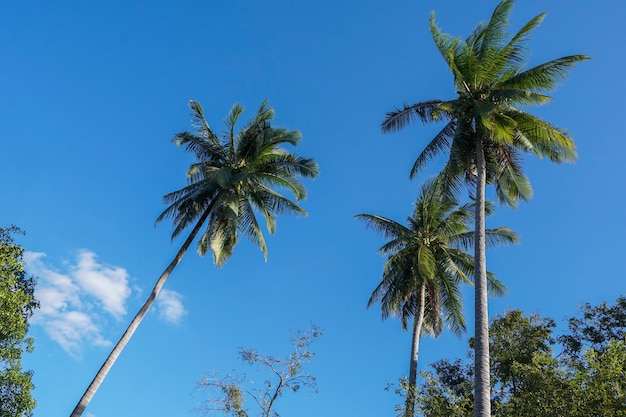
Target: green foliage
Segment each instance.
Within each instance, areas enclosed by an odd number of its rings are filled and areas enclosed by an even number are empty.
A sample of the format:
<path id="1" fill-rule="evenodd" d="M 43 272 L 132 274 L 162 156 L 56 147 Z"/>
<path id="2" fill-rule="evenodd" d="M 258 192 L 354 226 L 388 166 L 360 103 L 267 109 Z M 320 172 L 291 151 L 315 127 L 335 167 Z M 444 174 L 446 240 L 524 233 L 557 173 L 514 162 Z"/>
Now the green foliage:
<path id="1" fill-rule="evenodd" d="M 314 358 L 315 353 L 310 351 L 310 346 L 315 340 L 323 335 L 323 331 L 313 323 L 308 330 L 294 333 L 292 337 L 293 352 L 285 357 L 278 357 L 262 354 L 252 348 L 239 348 L 239 356 L 243 363 L 255 368 L 266 376 L 260 387 L 255 386 L 254 382 L 246 373 L 229 375 L 220 378 L 215 374 L 209 377 L 204 377 L 199 383 L 199 388 L 210 392 L 209 399 L 198 409 L 203 413 L 220 413 L 224 415 L 235 417 L 249 417 L 249 412 L 246 406 L 246 400 L 255 404 L 259 415 L 263 417 L 280 417 L 275 408 L 276 400 L 283 395 L 284 391 L 298 392 L 303 388 L 316 389 L 316 377 L 303 372 L 303 366 Z"/>
<path id="2" fill-rule="evenodd" d="M 573 317 L 569 319 L 568 324 L 570 330 L 570 334 L 566 334 L 559 337 L 559 341 L 563 346 L 567 354 L 577 359 L 585 349 L 591 348 L 598 352 L 602 352 L 606 351 L 608 343 L 612 340 L 623 340 L 626 336 L 626 297 L 623 296 L 618 298 L 614 306 L 608 306 L 606 302 L 596 306 L 592 306 L 587 303 L 581 309 L 581 315 L 578 317 Z"/>
<path id="3" fill-rule="evenodd" d="M 626 312 L 624 297 L 620 297 L 615 305 L 609 306 L 605 303 L 595 307 L 588 304 L 582 307 L 582 317 L 570 318 L 568 332 L 558 337 L 553 336 L 555 325 L 553 320 L 534 315 L 527 317 L 518 310 L 513 310 L 493 320 L 490 327 L 491 372 L 491 398 L 493 415 L 501 417 L 567 416 L 575 417 L 599 416 L 626 416 L 626 340 L 624 336 L 626 321 L 622 320 Z M 464 417 L 473 415 L 473 366 L 458 359 L 453 362 L 443 359 L 431 365 L 434 371 L 422 373 L 424 379 L 418 400 L 421 415 L 429 417 Z M 578 350 L 572 349 L 571 341 L 580 335 L 594 342 Z M 470 355 L 474 343 L 470 340 Z"/>
<path id="4" fill-rule="evenodd" d="M 282 145 L 296 146 L 301 139 L 300 132 L 270 126 L 275 113 L 266 100 L 262 103 L 253 119 L 236 133 L 237 121 L 245 109 L 240 105 L 235 103 L 226 119 L 226 132 L 219 138 L 206 121 L 203 109 L 199 102 L 191 100 L 189 104 L 193 117 L 196 132 L 182 132 L 173 137 L 173 142 L 195 155 L 197 161 L 190 166 L 187 174 L 188 186 L 165 195 L 164 200 L 168 207 L 157 219 L 157 223 L 171 217 L 175 227 L 172 235 L 173 239 L 190 225 L 204 223 L 208 218 L 208 226 L 201 235 L 198 245 L 198 252 L 202 256 L 211 251 L 218 266 L 222 266 L 231 256 L 240 234 L 244 235 L 254 244 L 259 247 L 267 259 L 267 249 L 257 214 L 263 215 L 268 233 L 275 233 L 276 215 L 286 213 L 307 214 L 298 204 L 280 194 L 276 189 L 286 189 L 292 193 L 296 201 L 306 198 L 306 192 L 298 177 L 313 178 L 318 174 L 318 167 L 313 159 L 300 157 L 286 150 Z"/>
<path id="5" fill-rule="evenodd" d="M 5 228 L 0 228 L 0 417 L 19 417 L 31 415 L 36 403 L 31 394 L 33 387 L 31 371 L 23 371 L 21 365 L 23 351 L 31 352 L 33 348 L 32 338 L 26 336 L 29 328 L 28 321 L 38 304 L 34 297 L 35 280 L 27 276 L 24 269 L 23 256 L 24 248 L 14 243 L 13 235 L 22 232 L 14 226 Z"/>

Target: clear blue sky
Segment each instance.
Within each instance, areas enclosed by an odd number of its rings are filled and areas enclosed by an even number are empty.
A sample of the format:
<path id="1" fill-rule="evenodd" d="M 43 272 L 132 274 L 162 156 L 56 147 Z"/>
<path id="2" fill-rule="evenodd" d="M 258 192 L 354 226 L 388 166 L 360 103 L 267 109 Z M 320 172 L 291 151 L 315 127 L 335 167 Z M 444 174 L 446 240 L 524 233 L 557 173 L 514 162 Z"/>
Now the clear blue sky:
<path id="1" fill-rule="evenodd" d="M 307 218 L 280 218 L 276 235 L 268 238 L 269 260 L 245 240 L 240 242 L 231 260 L 221 269 L 190 251 L 167 283 L 165 296 L 140 327 L 88 408 L 89 416 L 192 416 L 203 395 L 194 393 L 195 381 L 214 370 L 245 369 L 235 357 L 238 346 L 254 346 L 273 355 L 289 352 L 289 331 L 304 328 L 312 320 L 327 332 L 312 349 L 318 353 L 308 371 L 318 377 L 318 395 L 299 394 L 282 398 L 278 410 L 283 416 L 358 415 L 363 417 L 391 415 L 396 398 L 382 389 L 407 371 L 410 339 L 396 320 L 381 321 L 379 308 L 365 309 L 367 299 L 379 280 L 384 260 L 375 251 L 384 242 L 352 217 L 358 213 L 380 214 L 401 221 L 409 214 L 421 181 L 438 170 L 437 164 L 412 183 L 407 179 L 411 163 L 437 128 L 414 125 L 400 134 L 382 135 L 379 126 L 386 112 L 406 102 L 453 97 L 451 78 L 428 33 L 429 12 L 436 9 L 443 30 L 462 37 L 491 13 L 497 1 L 249 1 L 116 1 L 0 2 L 0 48 L 3 56 L 0 83 L 0 134 L 2 145 L 0 221 L 4 225 L 14 223 L 29 233 L 19 240 L 29 252 L 29 270 L 38 276 L 42 307 L 31 327 L 36 349 L 24 362 L 35 374 L 36 417 L 68 415 L 116 340 L 182 241 L 169 242 L 170 224 L 152 224 L 163 208 L 161 196 L 184 185 L 189 156 L 169 142 L 174 134 L 191 128 L 187 100 L 200 100 L 212 125 L 218 128 L 234 101 L 244 104 L 250 115 L 266 97 L 275 108 L 278 125 L 300 130 L 305 138 L 295 152 L 317 159 L 322 174 L 308 183 Z M 550 14 L 532 38 L 531 64 L 574 53 L 590 54 L 595 60 L 578 65 L 550 103 L 535 112 L 569 131 L 578 145 L 579 163 L 557 166 L 529 155 L 524 165 L 536 191 L 532 201 L 514 210 L 502 207 L 487 224 L 510 226 L 522 236 L 522 244 L 489 252 L 487 265 L 508 285 L 510 294 L 489 304 L 492 316 L 514 307 L 559 319 L 575 314 L 580 303 L 613 301 L 624 292 L 625 183 L 623 123 L 625 106 L 624 3 L 553 0 L 539 2 L 520 0 L 513 11 L 514 29 L 544 10 Z M 421 349 L 420 368 L 442 357 L 465 356 L 467 342 L 445 335 L 438 340 L 425 339 Z M 470 291 L 465 297 L 467 311 L 473 311 Z"/>

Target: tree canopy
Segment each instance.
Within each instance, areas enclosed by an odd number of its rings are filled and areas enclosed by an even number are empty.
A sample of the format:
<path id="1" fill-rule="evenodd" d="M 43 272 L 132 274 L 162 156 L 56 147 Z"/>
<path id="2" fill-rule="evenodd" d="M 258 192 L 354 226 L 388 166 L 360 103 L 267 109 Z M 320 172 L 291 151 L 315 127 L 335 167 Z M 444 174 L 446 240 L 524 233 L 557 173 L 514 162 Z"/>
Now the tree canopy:
<path id="1" fill-rule="evenodd" d="M 24 248 L 14 242 L 13 235 L 22 232 L 17 227 L 11 226 L 6 228 L 0 228 L 0 417 L 15 417 L 30 416 L 36 405 L 31 393 L 34 387 L 32 380 L 33 371 L 23 371 L 22 366 L 22 355 L 24 351 L 30 352 L 33 348 L 33 341 L 31 337 L 27 337 L 29 326 L 28 321 L 38 304 L 34 297 L 35 280 L 25 273 L 23 258 Z"/>
<path id="2" fill-rule="evenodd" d="M 490 327 L 491 371 L 491 402 L 494 415 L 505 417 L 566 416 L 576 417 L 601 416 L 626 416 L 626 297 L 621 296 L 613 306 L 603 303 L 598 306 L 584 305 L 581 309 L 581 314 L 568 320 L 569 328 L 562 334 L 555 337 L 556 324 L 554 320 L 536 315 L 525 316 L 521 310 L 513 310 L 494 319 Z M 464 417 L 472 415 L 474 399 L 472 390 L 474 374 L 473 365 L 460 359 L 451 360 L 443 359 L 431 365 L 432 371 L 421 373 L 424 378 L 419 397 L 419 412 L 427 417 Z M 588 343 L 572 345 L 572 341 L 580 338 Z M 469 339 L 470 357 L 473 353 L 473 340 Z"/>

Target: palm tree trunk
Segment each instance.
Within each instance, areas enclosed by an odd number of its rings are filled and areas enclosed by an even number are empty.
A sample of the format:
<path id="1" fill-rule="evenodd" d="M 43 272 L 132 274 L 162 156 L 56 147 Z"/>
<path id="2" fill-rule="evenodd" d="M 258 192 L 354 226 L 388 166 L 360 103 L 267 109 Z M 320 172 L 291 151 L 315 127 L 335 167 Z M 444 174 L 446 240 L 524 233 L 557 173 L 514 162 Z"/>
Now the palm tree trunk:
<path id="1" fill-rule="evenodd" d="M 488 306 L 487 293 L 485 223 L 485 198 L 486 176 L 486 165 L 484 156 L 482 135 L 478 134 L 476 145 L 477 179 L 476 190 L 475 225 L 475 329 L 475 379 L 474 394 L 475 398 L 474 411 L 474 417 L 490 417 L 491 413 L 490 400 L 490 372 L 489 349 Z"/>
<path id="2" fill-rule="evenodd" d="M 171 273 L 180 262 L 212 210 L 213 202 L 203 214 L 187 238 L 174 258 L 161 275 L 157 281 L 149 296 L 105 361 L 89 386 L 72 412 L 70 417 L 77 417 L 81 416 L 111 368 L 127 344 L 146 314 L 153 304 L 157 296 Z"/>
<path id="3" fill-rule="evenodd" d="M 425 309 L 425 284 L 422 283 L 420 287 L 420 295 L 417 313 L 417 315 L 414 319 L 411 354 L 410 362 L 408 386 L 404 417 L 413 417 L 414 415 L 415 405 L 417 393 L 417 371 L 419 347 L 421 332 L 423 325 Z"/>

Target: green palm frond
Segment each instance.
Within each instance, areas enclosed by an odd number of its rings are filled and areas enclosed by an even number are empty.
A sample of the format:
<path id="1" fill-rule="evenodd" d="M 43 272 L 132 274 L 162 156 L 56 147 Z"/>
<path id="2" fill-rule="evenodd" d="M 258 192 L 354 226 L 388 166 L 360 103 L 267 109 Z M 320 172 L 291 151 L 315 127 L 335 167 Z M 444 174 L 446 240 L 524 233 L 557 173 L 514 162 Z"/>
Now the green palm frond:
<path id="1" fill-rule="evenodd" d="M 487 288 L 491 296 L 498 297 L 502 297 L 506 294 L 507 290 L 506 286 L 500 281 L 496 278 L 494 273 L 487 271 Z"/>
<path id="2" fill-rule="evenodd" d="M 244 233 L 248 239 L 256 246 L 260 248 L 263 254 L 266 261 L 268 255 L 265 240 L 254 211 L 253 206 L 249 200 L 245 198 L 241 198 L 239 203 L 240 207 L 238 226 Z M 269 233 L 273 233 L 273 229 Z"/>
<path id="3" fill-rule="evenodd" d="M 486 243 L 487 247 L 495 247 L 499 246 L 519 243 L 520 239 L 519 235 L 506 227 L 499 227 L 497 228 L 491 228 L 485 230 Z M 467 232 L 456 235 L 454 242 L 466 249 L 473 248 L 475 236 L 473 231 L 471 232 Z"/>
<path id="4" fill-rule="evenodd" d="M 273 187 L 277 187 L 289 189 L 293 193 L 296 200 L 300 200 L 306 198 L 306 191 L 303 185 L 300 181 L 292 180 L 290 181 L 283 176 L 284 175 L 274 174 L 268 171 L 267 173 L 263 172 L 259 172 L 253 177 L 258 181 L 266 186 Z"/>
<path id="5" fill-rule="evenodd" d="M 528 48 L 526 44 L 532 31 L 542 23 L 547 13 L 541 13 L 526 23 L 511 39 L 506 46 L 501 49 L 497 58 L 502 59 L 506 59 L 507 63 L 512 67 L 505 71 L 505 75 L 510 70 L 514 70 L 519 66 L 525 64 Z"/>
<path id="6" fill-rule="evenodd" d="M 430 29 L 431 35 L 436 46 L 442 56 L 448 65 L 448 66 L 452 66 L 452 59 L 453 53 L 456 49 L 458 44 L 460 43 L 460 39 L 454 37 L 448 34 L 443 33 L 436 23 L 435 19 L 436 15 L 433 11 L 430 16 Z"/>
<path id="7" fill-rule="evenodd" d="M 409 176 L 412 180 L 423 168 L 427 162 L 439 155 L 445 150 L 450 149 L 450 143 L 456 128 L 456 124 L 454 121 L 450 121 L 426 146 L 414 163 L 411 169 Z"/>
<path id="8" fill-rule="evenodd" d="M 508 34 L 507 29 L 509 25 L 509 19 L 514 2 L 511 0 L 505 0 L 500 2 L 494 11 L 489 21 L 481 32 L 480 37 L 480 44 L 476 45 L 478 52 L 478 58 L 482 60 L 487 57 L 491 48 L 496 48 L 504 42 Z"/>
<path id="9" fill-rule="evenodd" d="M 591 59 L 588 55 L 572 55 L 555 59 L 539 65 L 503 80 L 498 87 L 522 90 L 527 90 L 540 93 L 553 91 L 560 82 L 566 79 L 569 71 L 577 63 Z"/>
<path id="10" fill-rule="evenodd" d="M 527 201 L 533 196 L 533 190 L 529 180 L 523 173 L 521 165 L 521 159 L 517 153 L 509 148 L 499 148 L 493 152 L 498 158 L 490 158 L 489 165 L 491 168 L 489 174 L 488 183 L 495 184 L 496 194 L 500 202 L 506 204 L 511 207 L 516 207 L 519 200 Z"/>
<path id="11" fill-rule="evenodd" d="M 445 316 L 443 320 L 447 325 L 448 328 L 455 336 L 460 337 L 466 330 L 466 323 L 463 314 L 462 296 L 460 286 L 454 284 L 452 280 L 443 280 L 439 283 L 441 284 L 440 292 L 441 305 L 445 307 L 438 310 L 443 311 Z"/>
<path id="12" fill-rule="evenodd" d="M 239 217 L 239 202 L 236 196 L 230 195 L 219 203 L 212 213 L 209 219 L 209 225 L 207 229 L 206 236 L 201 239 L 198 249 L 199 255 L 204 256 L 208 251 L 206 244 L 208 238 L 209 246 L 213 254 L 215 264 L 221 267 L 232 254 L 234 248 L 238 240 L 238 233 L 237 233 Z"/>
<path id="13" fill-rule="evenodd" d="M 537 117 L 523 111 L 515 109 L 509 109 L 507 112 L 511 118 L 516 120 L 519 137 L 530 143 L 533 151 L 540 156 L 546 156 L 553 162 L 557 163 L 566 162 L 573 162 L 577 159 L 576 146 L 565 130 L 559 128 Z"/>
<path id="14" fill-rule="evenodd" d="M 203 137 L 213 142 L 215 146 L 219 146 L 219 140 L 217 136 L 210 127 L 208 123 L 205 118 L 203 109 L 200 103 L 194 100 L 190 100 L 188 105 L 192 112 L 192 124 L 198 133 Z"/>
<path id="15" fill-rule="evenodd" d="M 211 160 L 219 161 L 224 157 L 222 148 L 214 141 L 198 135 L 188 132 L 183 132 L 174 136 L 172 140 L 177 147 L 185 146 L 185 150 L 194 154 L 197 159 L 201 161 L 213 161 Z"/>
<path id="16" fill-rule="evenodd" d="M 285 153 L 275 152 L 272 154 L 265 154 L 260 156 L 255 162 L 250 164 L 255 173 L 261 174 L 265 173 L 283 176 L 292 177 L 299 176 L 305 178 L 313 178 L 318 175 L 318 167 L 314 160 Z"/>
<path id="17" fill-rule="evenodd" d="M 235 132 L 237 121 L 240 116 L 244 111 L 244 108 L 239 103 L 235 103 L 232 107 L 225 121 L 225 124 L 228 131 L 227 141 L 228 145 L 227 144 L 226 150 L 228 155 L 234 156 L 235 152 Z M 242 130 L 244 133 L 247 129 L 247 127 Z"/>
<path id="18" fill-rule="evenodd" d="M 383 237 L 388 238 L 395 239 L 401 236 L 410 234 L 411 230 L 399 223 L 387 218 L 378 215 L 362 214 L 358 214 L 354 217 L 365 222 L 366 226 L 383 235 Z"/>
<path id="19" fill-rule="evenodd" d="M 427 245 L 421 245 L 418 250 L 417 257 L 417 264 L 419 273 L 423 280 L 430 280 L 434 279 L 435 271 L 436 261 L 432 252 Z"/>
<path id="20" fill-rule="evenodd" d="M 401 130 L 407 125 L 417 119 L 423 122 L 428 123 L 440 119 L 441 115 L 437 110 L 437 107 L 443 102 L 440 100 L 431 100 L 411 105 L 405 104 L 402 109 L 396 109 L 393 111 L 387 113 L 385 118 L 381 125 L 382 132 L 392 132 Z"/>

